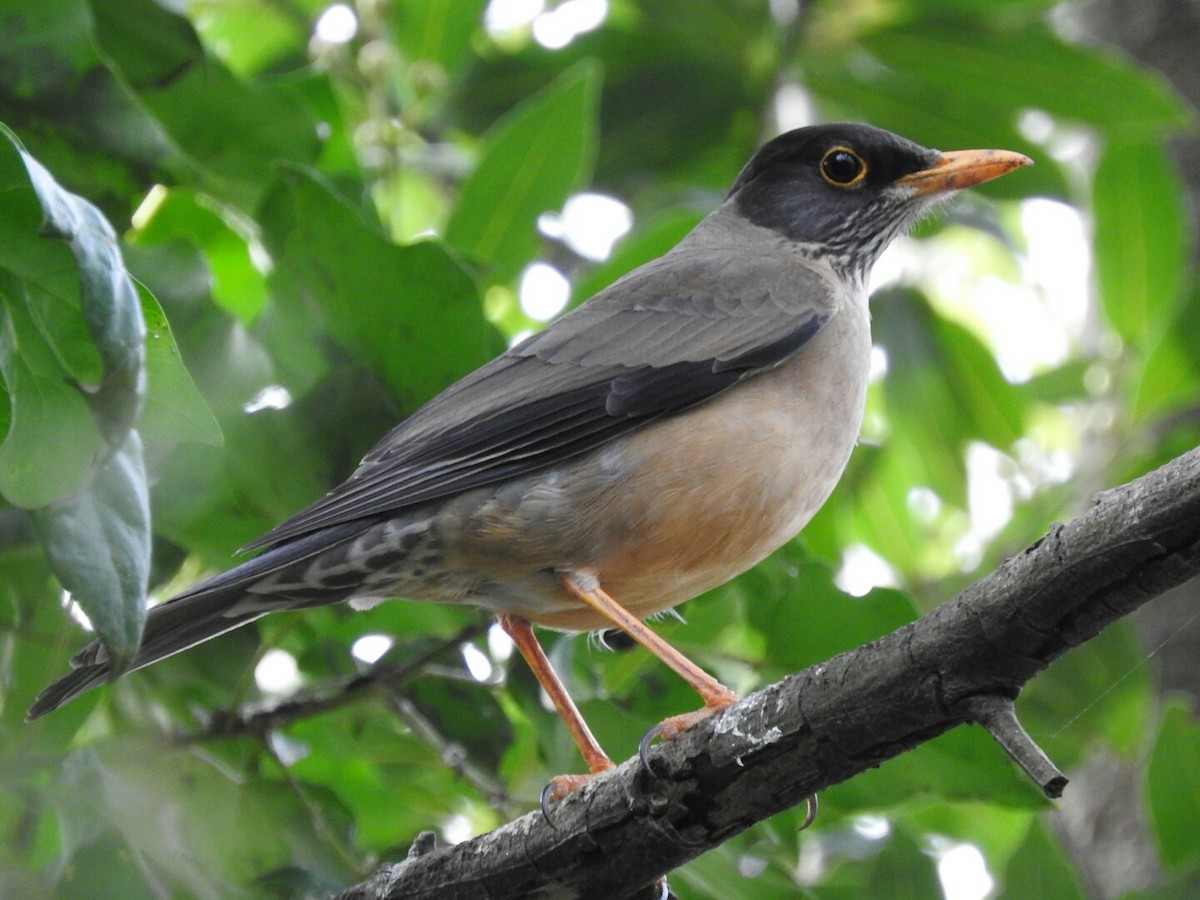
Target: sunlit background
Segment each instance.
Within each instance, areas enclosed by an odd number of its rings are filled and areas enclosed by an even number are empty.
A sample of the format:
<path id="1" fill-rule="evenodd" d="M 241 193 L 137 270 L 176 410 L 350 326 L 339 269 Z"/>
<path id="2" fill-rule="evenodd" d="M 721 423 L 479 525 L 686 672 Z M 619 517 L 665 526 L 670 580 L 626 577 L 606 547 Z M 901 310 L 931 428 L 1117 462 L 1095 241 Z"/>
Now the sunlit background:
<path id="1" fill-rule="evenodd" d="M 971 329 L 994 353 L 1007 379 L 1018 384 L 1064 362 L 1076 348 L 1096 338 L 1089 330 L 1091 264 L 1086 222 L 1074 207 L 1034 197 L 1005 212 L 1004 226 L 1013 243 L 972 227 L 951 225 L 930 239 L 900 238 L 875 266 L 871 293 L 901 283 L 918 283 L 943 314 Z M 964 572 L 976 568 L 985 546 L 1007 524 L 1016 503 L 1047 482 L 1064 482 L 1073 476 L 1073 447 L 1064 443 L 1077 423 L 1045 423 L 1045 442 L 1024 445 L 1017 459 L 984 444 L 971 445 L 967 454 L 969 524 L 952 549 Z M 531 40 L 552 51 L 603 25 L 609 9 L 605 0 L 571 0 L 548 7 L 542 0 L 490 0 L 484 19 L 486 30 L 497 42 L 511 44 Z M 577 258 L 592 263 L 605 262 L 622 237 L 637 225 L 632 210 L 618 197 L 583 191 L 570 197 L 560 210 L 546 210 L 537 223 L 543 236 L 570 249 Z M 489 296 L 498 326 L 508 326 L 512 343 L 564 311 L 572 296 L 571 277 L 548 258 L 530 263 L 519 278 L 515 301 L 528 324 L 514 329 L 507 305 L 512 299 L 499 287 Z M 938 872 L 947 900 L 983 900 L 995 887 L 980 850 L 969 844 L 935 840 L 925 849 L 938 860 Z M 1027 110 L 1019 122 L 1022 132 L 1060 164 L 1082 170 L 1091 164 L 1094 150 L 1085 133 L 1062 128 L 1037 110 Z M 888 562 L 863 544 L 846 546 L 837 584 L 849 593 L 863 596 L 874 587 L 900 584 Z M 774 106 L 776 133 L 814 123 L 814 108 L 801 84 L 780 85 Z M 300 685 L 297 664 L 285 651 L 273 650 L 264 655 L 255 672 L 262 691 L 284 695 Z M 511 656 L 512 646 L 498 627 L 489 632 L 490 657 L 471 644 L 462 646 L 466 666 L 479 681 L 492 681 Z M 359 32 L 356 12 L 340 2 L 327 8 L 317 21 L 314 37 L 316 47 L 347 43 Z M 822 840 L 818 834 L 804 844 L 798 867 L 799 877 L 817 884 L 824 874 Z M 377 661 L 392 645 L 387 635 L 368 635 L 353 644 L 353 656 L 365 665 Z M 930 519 L 938 514 L 941 501 L 931 490 L 916 485 L 910 495 L 911 507 Z M 887 819 L 863 817 L 854 831 L 865 844 L 888 837 Z M 442 823 L 443 838 L 454 843 L 475 833 L 471 820 L 459 814 Z M 287 402 L 282 388 L 268 388 L 246 405 L 247 413 Z M 799 14 L 796 0 L 772 0 L 772 12 L 783 25 Z M 879 379 L 887 373 L 887 355 L 878 347 L 872 375 Z M 408 229 L 429 234 L 437 229 L 435 220 Z M 753 875 L 754 859 L 746 858 L 744 874 Z M 872 440 L 872 420 L 868 417 L 864 439 Z"/>
<path id="2" fill-rule="evenodd" d="M 1022 388 L 1073 360 L 1088 361 L 1081 381 L 1093 403 L 1044 404 L 1008 453 L 979 440 L 965 447 L 966 500 L 952 501 L 928 484 L 912 483 L 903 499 L 910 518 L 925 527 L 914 572 L 902 572 L 864 541 L 840 547 L 835 583 L 857 599 L 881 587 L 912 588 L 912 581 L 963 583 L 990 555 L 1024 502 L 1078 479 L 1088 463 L 1083 435 L 1104 429 L 1113 413 L 1103 401 L 1113 389 L 1114 370 L 1104 362 L 1121 354 L 1121 344 L 1098 319 L 1092 221 L 1086 210 L 1043 197 L 990 203 L 970 193 L 938 212 L 940 225 L 897 240 L 873 270 L 876 323 L 885 323 L 894 295 L 915 286 L 941 317 L 964 329 L 992 353 L 1005 382 Z M 398 245 L 446 235 L 453 211 L 450 196 L 488 151 L 484 141 L 464 132 L 427 141 L 403 120 L 402 111 L 434 103 L 449 74 L 423 61 L 405 69 L 387 38 L 385 0 L 328 4 L 306 32 L 307 61 L 315 71 L 336 72 L 361 90 L 364 98 L 351 116 L 347 152 L 361 169 L 379 220 Z M 620 273 L 621 251 L 663 211 L 642 199 L 582 188 L 537 217 L 538 257 L 483 289 L 486 317 L 511 345 L 527 336 Z M 533 46 L 560 57 L 599 29 L 627 23 L 634 5 L 602 0 L 490 0 L 482 21 L 489 50 L 513 52 Z M 231 336 L 255 365 L 262 350 L 248 324 L 266 300 L 265 282 L 275 264 L 255 223 L 231 207 L 195 200 L 243 242 L 227 255 L 211 255 L 212 293 L 219 306 L 240 312 Z M 901 819 L 872 814 L 852 816 L 843 826 L 804 834 L 790 863 L 797 883 L 819 885 L 845 860 L 873 858 L 900 829 Z M 1040 150 L 1038 164 L 1061 167 L 1068 182 L 1093 178 L 1101 147 L 1095 133 L 1029 107 L 1013 116 L 1017 133 Z M 999 872 L 991 872 L 980 846 L 934 834 L 919 849 L 933 859 L 946 900 L 983 900 L 996 894 Z M 482 641 L 463 643 L 452 677 L 477 685 L 500 685 L 517 660 L 509 637 L 493 626 Z M 775 84 L 760 138 L 818 121 L 818 101 L 790 75 Z M 253 673 L 255 686 L 268 699 L 283 698 L 307 686 L 303 656 L 273 645 L 259 657 Z M 892 430 L 881 395 L 896 362 L 881 342 L 872 353 L 871 391 L 862 437 L 863 450 L 886 445 Z M 235 71 L 256 69 L 222 29 L 217 0 L 191 0 L 188 12 L 210 51 Z M 299 401 L 274 372 L 236 398 L 235 416 L 261 422 Z M 441 838 L 454 844 L 496 825 L 482 803 L 447 805 L 439 825 Z M 346 651 L 360 671 L 386 660 L 404 638 L 379 631 L 357 635 Z M 173 189 L 159 184 L 146 192 L 131 219 L 133 237 L 151 232 L 170 211 Z M 702 214 L 721 200 L 716 192 L 667 197 L 667 212 Z M 158 601 L 207 574 L 203 564 L 191 557 L 157 595 Z M 303 741 L 272 735 L 272 751 L 286 767 L 301 761 L 309 751 Z M 799 0 L 769 0 L 770 15 L 782 31 L 806 12 Z M 230 273 L 240 267 L 255 272 L 257 294 L 249 300 L 232 297 Z M 748 851 L 737 860 L 739 875 L 754 880 L 769 866 L 766 857 Z M 404 94 L 400 112 L 371 94 L 380 84 Z M 853 4 L 858 15 L 885 17 L 888 4 Z M 65 594 L 61 602 L 87 628 L 87 620 Z M 322 140 L 330 135 L 326 123 L 317 127 Z"/>

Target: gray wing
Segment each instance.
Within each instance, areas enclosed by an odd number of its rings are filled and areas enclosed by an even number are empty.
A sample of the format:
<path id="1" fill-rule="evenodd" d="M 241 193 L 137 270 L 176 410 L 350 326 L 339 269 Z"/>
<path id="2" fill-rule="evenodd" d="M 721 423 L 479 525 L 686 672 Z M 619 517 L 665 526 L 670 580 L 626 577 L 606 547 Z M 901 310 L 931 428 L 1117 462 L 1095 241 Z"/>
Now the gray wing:
<path id="1" fill-rule="evenodd" d="M 415 505 L 559 464 L 661 418 L 707 400 L 744 378 L 782 363 L 813 337 L 838 308 L 830 284 L 815 273 L 775 256 L 717 253 L 705 248 L 679 249 L 632 272 L 584 304 L 439 394 L 387 435 L 365 458 L 350 479 L 249 546 L 267 546 L 352 520 L 391 514 Z"/>

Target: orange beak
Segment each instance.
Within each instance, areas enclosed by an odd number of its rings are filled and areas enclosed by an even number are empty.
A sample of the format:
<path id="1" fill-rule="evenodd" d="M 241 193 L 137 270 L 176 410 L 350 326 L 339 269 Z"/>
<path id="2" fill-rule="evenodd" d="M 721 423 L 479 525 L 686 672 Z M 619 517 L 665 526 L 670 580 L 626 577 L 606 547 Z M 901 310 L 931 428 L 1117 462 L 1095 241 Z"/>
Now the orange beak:
<path id="1" fill-rule="evenodd" d="M 898 178 L 895 184 L 914 188 L 916 196 L 960 190 L 997 178 L 1020 167 L 1033 164 L 1033 160 L 1022 154 L 1009 151 L 988 149 L 944 152 L 931 167 Z"/>

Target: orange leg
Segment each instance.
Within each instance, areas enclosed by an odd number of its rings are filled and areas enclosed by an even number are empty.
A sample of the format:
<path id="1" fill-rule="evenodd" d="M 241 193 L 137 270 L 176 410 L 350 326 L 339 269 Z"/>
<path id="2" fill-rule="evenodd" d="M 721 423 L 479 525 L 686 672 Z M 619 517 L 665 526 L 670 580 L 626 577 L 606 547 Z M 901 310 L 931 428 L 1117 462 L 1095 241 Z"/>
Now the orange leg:
<path id="1" fill-rule="evenodd" d="M 654 734 L 666 740 L 677 736 L 714 713 L 738 701 L 737 695 L 688 659 L 602 590 L 594 576 L 565 572 L 560 574 L 560 581 L 570 594 L 607 619 L 658 658 L 681 677 L 698 693 L 704 702 L 702 709 L 667 719 L 656 728 Z"/>
<path id="2" fill-rule="evenodd" d="M 599 745 L 533 633 L 529 622 L 522 618 L 504 613 L 497 617 L 498 624 L 510 637 L 551 701 L 579 749 L 591 774 L 587 776 L 556 776 L 548 787 L 551 798 L 560 798 L 586 782 L 591 776 L 612 768 L 614 764 Z"/>

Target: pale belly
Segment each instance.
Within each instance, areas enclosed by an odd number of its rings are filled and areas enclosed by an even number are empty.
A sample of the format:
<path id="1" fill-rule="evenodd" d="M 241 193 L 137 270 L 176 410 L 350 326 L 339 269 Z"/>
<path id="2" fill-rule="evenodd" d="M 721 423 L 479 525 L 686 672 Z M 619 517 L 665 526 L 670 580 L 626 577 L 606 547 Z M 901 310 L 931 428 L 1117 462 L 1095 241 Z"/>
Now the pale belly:
<path id="1" fill-rule="evenodd" d="M 558 472 L 549 473 L 523 493 L 515 508 L 500 496 L 471 514 L 464 559 L 486 560 L 489 586 L 464 600 L 522 616 L 545 626 L 573 630 L 601 629 L 609 624 L 560 589 L 554 571 L 592 573 L 610 596 L 641 618 L 678 604 L 741 574 L 797 534 L 827 499 L 843 472 L 859 433 L 865 399 L 870 342 L 865 310 L 858 316 L 836 317 L 796 358 L 778 369 L 755 377 L 695 409 L 656 424 Z"/>

